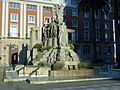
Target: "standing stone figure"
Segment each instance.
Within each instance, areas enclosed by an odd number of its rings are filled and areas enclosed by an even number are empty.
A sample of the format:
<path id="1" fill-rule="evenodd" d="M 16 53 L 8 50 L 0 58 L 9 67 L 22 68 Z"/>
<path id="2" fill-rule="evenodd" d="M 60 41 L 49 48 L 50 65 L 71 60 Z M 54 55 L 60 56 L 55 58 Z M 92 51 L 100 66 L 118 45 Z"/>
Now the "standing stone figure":
<path id="1" fill-rule="evenodd" d="M 60 25 L 59 28 L 59 34 L 58 39 L 59 37 L 59 43 L 60 47 L 68 47 L 68 34 L 66 30 L 66 26 L 64 25 Z"/>
<path id="2" fill-rule="evenodd" d="M 67 32 L 65 23 L 63 21 L 63 13 L 64 7 L 61 5 L 57 5 L 56 4 L 55 9 L 54 11 L 56 12 L 54 12 L 57 18 L 56 17 L 56 21 L 58 21 L 58 28 L 59 26 L 58 31 L 58 39 L 59 47 L 67 47 L 68 45 L 68 32 Z"/>
<path id="3" fill-rule="evenodd" d="M 63 23 L 63 16 L 64 6 L 60 5 L 55 5 L 55 8 L 53 9 L 55 9 L 53 13 L 55 13 L 55 14 L 57 18 L 55 19 L 58 19 L 58 23 L 61 24 Z"/>
<path id="4" fill-rule="evenodd" d="M 45 23 L 42 29 L 42 33 L 43 37 L 42 35 L 43 39 L 42 37 L 43 45 L 45 45 L 46 47 L 47 41 L 47 37 L 48 37 L 47 33 L 47 29 Z"/>

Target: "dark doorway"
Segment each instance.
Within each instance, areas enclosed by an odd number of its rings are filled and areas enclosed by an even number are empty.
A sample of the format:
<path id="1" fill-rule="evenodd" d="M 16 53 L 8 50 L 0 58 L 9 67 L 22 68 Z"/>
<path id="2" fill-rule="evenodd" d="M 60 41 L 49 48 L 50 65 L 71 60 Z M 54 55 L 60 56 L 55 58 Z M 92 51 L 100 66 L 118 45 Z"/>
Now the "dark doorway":
<path id="1" fill-rule="evenodd" d="M 12 53 L 12 63 L 11 61 L 12 65 L 14 64 L 18 64 L 18 53 L 14 53 L 13 55 Z"/>

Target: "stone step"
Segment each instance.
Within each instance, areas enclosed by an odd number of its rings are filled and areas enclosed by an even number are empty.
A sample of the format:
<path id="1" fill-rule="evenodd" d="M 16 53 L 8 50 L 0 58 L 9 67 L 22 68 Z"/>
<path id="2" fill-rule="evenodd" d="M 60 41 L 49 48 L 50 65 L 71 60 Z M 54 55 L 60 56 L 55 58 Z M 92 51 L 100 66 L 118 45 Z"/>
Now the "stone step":
<path id="1" fill-rule="evenodd" d="M 18 75 L 16 71 L 6 71 L 6 75 L 5 78 L 8 79 L 17 79 L 18 77 Z"/>

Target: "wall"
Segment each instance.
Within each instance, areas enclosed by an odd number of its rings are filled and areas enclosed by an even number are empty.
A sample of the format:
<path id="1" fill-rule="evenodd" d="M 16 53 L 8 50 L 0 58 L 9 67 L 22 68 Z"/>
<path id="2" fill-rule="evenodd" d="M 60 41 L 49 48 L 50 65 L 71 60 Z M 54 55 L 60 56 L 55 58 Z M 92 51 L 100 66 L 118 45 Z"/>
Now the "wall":
<path id="1" fill-rule="evenodd" d="M 66 70 L 52 71 L 53 70 L 49 71 L 49 76 L 52 77 L 76 77 L 77 76 L 82 77 L 89 76 L 93 76 L 97 75 L 97 70 L 91 69 L 83 69 L 79 70 Z"/>
<path id="2" fill-rule="evenodd" d="M 48 71 L 51 69 L 46 67 L 42 67 L 38 68 L 40 67 L 36 67 L 28 66 L 30 67 L 26 67 L 22 69 L 16 71 L 19 71 L 18 74 L 19 72 L 19 76 L 24 76 L 37 77 L 48 77 Z"/>
<path id="3" fill-rule="evenodd" d="M 1 46 L 1 50 L 2 54 L 1 52 L 2 56 L 2 60 L 0 60 L 0 64 L 3 65 L 8 65 L 7 61 L 8 63 L 9 61 L 10 60 L 4 58 L 10 58 L 6 56 L 7 52 L 4 51 L 6 50 L 4 50 L 7 45 L 9 48 L 10 44 L 13 45 L 13 44 L 17 46 L 18 48 L 18 57 L 19 55 L 18 60 L 20 63 L 22 59 L 23 61 L 23 57 L 25 57 L 25 51 L 24 51 L 26 47 L 28 48 L 29 50 L 29 47 L 26 46 L 29 46 L 29 44 L 30 40 L 28 39 L 4 39 L 0 40 L 1 43 L 2 41 Z M 22 57 L 22 58 L 21 59 L 21 57 Z"/>
<path id="4" fill-rule="evenodd" d="M 4 77 L 4 70 L 2 69 L 0 69 L 0 82 L 2 82 Z"/>

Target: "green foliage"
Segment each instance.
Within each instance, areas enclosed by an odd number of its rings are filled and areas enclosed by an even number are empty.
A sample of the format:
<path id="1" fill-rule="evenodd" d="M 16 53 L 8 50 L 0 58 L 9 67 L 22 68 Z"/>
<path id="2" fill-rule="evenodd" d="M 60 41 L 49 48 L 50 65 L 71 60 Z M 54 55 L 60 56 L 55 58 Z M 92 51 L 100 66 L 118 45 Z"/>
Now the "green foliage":
<path id="1" fill-rule="evenodd" d="M 72 43 L 69 44 L 71 50 L 74 50 L 75 48 L 74 44 Z"/>
<path id="2" fill-rule="evenodd" d="M 35 48 L 39 51 L 37 52 L 42 51 L 48 50 L 47 51 L 51 49 L 53 47 L 51 46 L 41 46 L 43 45 L 39 43 L 37 44 L 32 48 Z"/>
<path id="3" fill-rule="evenodd" d="M 38 43 L 32 48 L 35 48 L 39 51 L 41 51 L 42 47 L 42 44 Z"/>
<path id="4" fill-rule="evenodd" d="M 56 49 L 61 49 L 61 47 L 56 47 Z"/>
<path id="5" fill-rule="evenodd" d="M 46 46 L 46 49 L 47 51 L 51 49 L 53 47 L 51 46 Z"/>
<path id="6" fill-rule="evenodd" d="M 90 64 L 86 62 L 80 62 L 78 65 L 79 70 L 81 68 L 91 68 L 91 64 Z"/>
<path id="7" fill-rule="evenodd" d="M 57 63 L 56 63 L 51 66 L 51 69 L 54 70 L 59 70 L 63 69 L 65 64 L 63 63 L 59 63 L 61 62 Z"/>
<path id="8" fill-rule="evenodd" d="M 45 51 L 46 50 L 46 46 L 43 46 L 41 50 L 41 51 Z"/>
<path id="9" fill-rule="evenodd" d="M 49 67 L 51 65 L 49 63 L 45 62 L 40 62 L 38 65 L 38 66 L 43 67 Z"/>
<path id="10" fill-rule="evenodd" d="M 51 46 L 43 46 L 41 50 L 43 51 L 47 50 L 48 51 L 53 47 Z"/>

